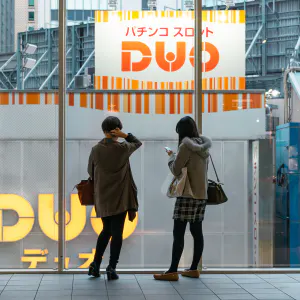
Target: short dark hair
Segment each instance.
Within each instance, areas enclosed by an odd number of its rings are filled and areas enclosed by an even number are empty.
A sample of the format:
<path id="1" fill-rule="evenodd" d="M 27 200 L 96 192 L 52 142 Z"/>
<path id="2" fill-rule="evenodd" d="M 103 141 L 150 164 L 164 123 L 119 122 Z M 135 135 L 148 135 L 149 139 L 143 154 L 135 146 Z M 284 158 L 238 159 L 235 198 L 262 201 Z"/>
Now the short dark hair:
<path id="1" fill-rule="evenodd" d="M 191 117 L 187 116 L 185 117 L 184 117 L 177 123 L 176 130 L 179 136 L 179 146 L 182 142 L 182 141 L 185 137 L 192 138 L 198 138 L 199 136 L 199 134 L 196 123 Z"/>
<path id="2" fill-rule="evenodd" d="M 117 117 L 113 116 L 109 116 L 104 120 L 102 124 L 102 128 L 103 132 L 109 132 L 118 128 L 121 130 L 122 130 L 123 126 L 121 122 Z"/>

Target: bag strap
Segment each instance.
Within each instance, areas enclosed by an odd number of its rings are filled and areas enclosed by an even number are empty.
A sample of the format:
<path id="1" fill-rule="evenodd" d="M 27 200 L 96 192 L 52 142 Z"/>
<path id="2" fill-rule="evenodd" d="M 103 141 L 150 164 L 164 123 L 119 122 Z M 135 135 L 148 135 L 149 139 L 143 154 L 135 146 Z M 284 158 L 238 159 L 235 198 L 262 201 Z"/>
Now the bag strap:
<path id="1" fill-rule="evenodd" d="M 93 180 L 94 174 L 94 164 L 92 164 L 92 171 L 93 177 L 89 177 L 88 181 L 89 179 L 92 180 Z M 77 189 L 78 184 L 76 184 L 72 190 L 72 193 L 75 189 L 76 187 Z"/>
<path id="2" fill-rule="evenodd" d="M 216 169 L 211 155 L 210 154 L 210 159 L 215 173 L 218 183 L 220 183 L 220 182 Z"/>

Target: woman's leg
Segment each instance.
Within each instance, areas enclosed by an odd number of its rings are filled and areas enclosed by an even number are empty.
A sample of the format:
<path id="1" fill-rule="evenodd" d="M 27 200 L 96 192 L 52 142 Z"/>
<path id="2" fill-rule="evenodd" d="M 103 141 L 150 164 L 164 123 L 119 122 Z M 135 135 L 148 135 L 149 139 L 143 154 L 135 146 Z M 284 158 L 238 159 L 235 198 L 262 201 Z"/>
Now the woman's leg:
<path id="1" fill-rule="evenodd" d="M 103 218 L 102 219 L 103 225 L 103 229 L 100 234 L 97 241 L 95 257 L 94 256 L 94 261 L 97 265 L 99 268 L 101 263 L 103 255 L 106 249 L 110 239 L 112 235 L 111 230 L 112 217 L 105 217 Z"/>
<path id="2" fill-rule="evenodd" d="M 173 273 L 177 272 L 179 263 L 183 252 L 184 246 L 184 237 L 187 223 L 186 221 L 174 220 L 173 237 L 173 242 L 172 257 L 172 261 L 171 266 L 167 273 Z"/>
<path id="3" fill-rule="evenodd" d="M 114 216 L 112 216 L 111 227 L 111 233 L 112 237 L 110 249 L 110 258 L 109 265 L 114 269 L 116 269 L 117 263 L 118 263 L 123 241 L 123 231 L 127 212 Z"/>
<path id="4" fill-rule="evenodd" d="M 192 264 L 190 270 L 197 270 L 200 260 L 201 259 L 204 247 L 204 240 L 202 228 L 202 222 L 203 221 L 199 222 L 190 223 L 190 231 L 193 237 L 194 241 L 194 251 Z"/>

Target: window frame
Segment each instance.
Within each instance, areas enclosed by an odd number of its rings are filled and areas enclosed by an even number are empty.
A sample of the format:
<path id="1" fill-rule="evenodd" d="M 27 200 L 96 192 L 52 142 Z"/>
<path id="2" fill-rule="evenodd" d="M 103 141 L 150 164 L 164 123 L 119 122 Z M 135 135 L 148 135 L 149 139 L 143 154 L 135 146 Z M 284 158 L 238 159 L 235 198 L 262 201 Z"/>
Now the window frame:
<path id="1" fill-rule="evenodd" d="M 33 11 L 28 11 L 28 22 L 35 22 L 35 12 Z M 30 16 L 32 13 L 33 17 L 31 18 Z"/>

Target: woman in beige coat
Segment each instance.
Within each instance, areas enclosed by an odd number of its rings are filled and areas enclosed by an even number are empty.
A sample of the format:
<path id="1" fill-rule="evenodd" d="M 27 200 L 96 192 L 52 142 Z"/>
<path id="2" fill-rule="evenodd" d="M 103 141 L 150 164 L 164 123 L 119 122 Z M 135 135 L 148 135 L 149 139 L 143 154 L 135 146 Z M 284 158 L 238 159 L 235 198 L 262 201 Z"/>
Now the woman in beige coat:
<path id="1" fill-rule="evenodd" d="M 167 272 L 161 275 L 153 275 L 156 280 L 176 281 L 179 279 L 178 274 L 178 267 L 184 248 L 184 238 L 187 222 L 190 226 L 190 230 L 194 240 L 194 251 L 193 260 L 190 268 L 181 273 L 184 276 L 198 278 L 200 274 L 197 269 L 201 258 L 204 246 L 204 241 L 202 227 L 202 222 L 204 217 L 207 200 L 207 194 L 208 182 L 207 173 L 209 153 L 209 149 L 212 144 L 210 139 L 199 135 L 195 121 L 189 117 L 184 117 L 178 123 L 176 128 L 179 138 L 179 146 L 177 155 L 171 151 L 167 151 L 169 156 L 169 160 L 168 164 L 170 169 L 174 176 L 179 176 L 183 168 L 187 168 L 188 185 L 186 183 L 183 193 L 181 197 L 177 198 L 173 215 L 174 223 L 173 235 L 174 235 L 171 267 Z"/>
<path id="2" fill-rule="evenodd" d="M 109 265 L 106 270 L 108 280 L 119 278 L 115 270 L 119 259 L 122 245 L 124 224 L 127 213 L 131 222 L 135 219 L 138 208 L 137 189 L 132 176 L 129 159 L 132 153 L 136 151 L 142 144 L 138 139 L 131 134 L 126 134 L 122 132 L 122 122 L 116 117 L 110 116 L 103 121 L 102 125 L 102 129 L 106 137 L 98 143 L 92 150 L 89 158 L 88 171 L 89 175 L 94 181 L 94 192 L 95 208 L 97 217 L 102 219 L 103 225 L 103 229 L 98 238 L 94 260 L 89 269 L 89 275 L 96 277 L 100 276 L 99 270 L 103 255 L 111 238 L 110 257 Z M 118 142 L 119 137 L 125 139 L 123 143 Z"/>

